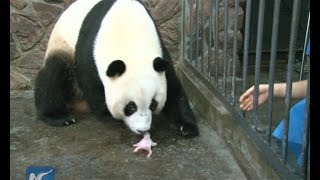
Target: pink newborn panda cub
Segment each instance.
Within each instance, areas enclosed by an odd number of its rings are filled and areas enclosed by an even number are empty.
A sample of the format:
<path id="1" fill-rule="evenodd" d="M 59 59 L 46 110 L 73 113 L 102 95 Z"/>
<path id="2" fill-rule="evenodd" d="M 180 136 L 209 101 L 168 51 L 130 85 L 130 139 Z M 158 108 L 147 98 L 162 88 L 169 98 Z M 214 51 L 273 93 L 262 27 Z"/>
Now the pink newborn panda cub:
<path id="1" fill-rule="evenodd" d="M 147 157 L 150 158 L 152 154 L 152 147 L 153 147 L 157 145 L 157 143 L 153 142 L 150 136 L 150 133 L 149 132 L 145 132 L 144 135 L 143 139 L 139 142 L 133 145 L 133 147 L 135 147 L 134 151 L 132 152 L 138 152 L 139 150 L 143 150 L 148 152 L 148 153 Z"/>

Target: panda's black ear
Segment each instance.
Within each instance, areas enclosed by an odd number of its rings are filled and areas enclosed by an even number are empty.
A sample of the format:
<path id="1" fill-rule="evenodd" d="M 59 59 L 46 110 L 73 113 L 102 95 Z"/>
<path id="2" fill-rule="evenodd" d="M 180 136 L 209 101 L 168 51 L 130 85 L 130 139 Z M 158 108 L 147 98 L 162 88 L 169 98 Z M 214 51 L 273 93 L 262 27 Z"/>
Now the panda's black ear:
<path id="1" fill-rule="evenodd" d="M 109 66 L 106 72 L 106 75 L 109 77 L 119 76 L 123 74 L 124 73 L 126 68 L 125 63 L 121 60 L 116 60 L 112 62 Z"/>
<path id="2" fill-rule="evenodd" d="M 156 71 L 161 72 L 165 71 L 169 65 L 169 61 L 163 59 L 159 57 L 158 57 L 154 59 L 153 66 Z"/>

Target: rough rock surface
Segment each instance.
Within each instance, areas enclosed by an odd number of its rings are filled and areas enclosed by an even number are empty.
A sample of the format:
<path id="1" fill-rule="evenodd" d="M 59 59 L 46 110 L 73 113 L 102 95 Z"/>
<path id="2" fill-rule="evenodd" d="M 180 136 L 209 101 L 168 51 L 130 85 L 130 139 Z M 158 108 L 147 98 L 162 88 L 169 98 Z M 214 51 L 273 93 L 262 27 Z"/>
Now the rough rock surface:
<path id="1" fill-rule="evenodd" d="M 39 68 L 42 63 L 48 40 L 54 24 L 62 13 L 74 0 L 32 0 L 28 1 L 22 0 L 10 0 L 10 67 L 14 68 L 19 76 L 27 78 L 28 82 L 33 82 Z M 162 1 L 158 0 L 144 0 L 143 2 L 146 6 L 158 27 L 164 41 L 175 63 L 178 59 L 179 55 L 180 33 L 180 23 L 181 9 L 179 0 Z M 24 85 L 19 86 L 12 86 L 11 88 L 25 87 Z"/>
<path id="2" fill-rule="evenodd" d="M 44 54 L 47 42 L 54 23 L 64 9 L 64 5 L 62 2 L 58 3 L 47 3 L 46 1 L 38 0 L 24 1 L 26 0 L 10 0 L 10 89 L 32 89 L 34 80 L 43 62 Z"/>

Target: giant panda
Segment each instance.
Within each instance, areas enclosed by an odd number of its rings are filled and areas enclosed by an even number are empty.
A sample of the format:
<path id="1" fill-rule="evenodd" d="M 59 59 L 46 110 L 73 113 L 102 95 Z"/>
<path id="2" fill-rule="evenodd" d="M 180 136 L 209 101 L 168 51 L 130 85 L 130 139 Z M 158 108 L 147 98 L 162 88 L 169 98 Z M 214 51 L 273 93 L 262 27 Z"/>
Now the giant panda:
<path id="1" fill-rule="evenodd" d="M 122 120 L 133 133 L 140 134 L 149 131 L 152 123 L 152 114 L 163 113 L 175 126 L 178 133 L 185 137 L 193 137 L 199 134 L 197 123 L 189 104 L 188 99 L 182 86 L 176 75 L 172 61 L 150 14 L 140 1 L 133 0 L 77 0 L 64 11 L 54 26 L 49 39 L 45 55 L 44 64 L 41 68 L 35 80 L 35 103 L 37 111 L 37 118 L 52 126 L 66 126 L 76 122 L 72 109 L 77 104 L 81 103 L 88 106 L 91 112 L 98 118 L 111 117 L 118 120 Z"/>

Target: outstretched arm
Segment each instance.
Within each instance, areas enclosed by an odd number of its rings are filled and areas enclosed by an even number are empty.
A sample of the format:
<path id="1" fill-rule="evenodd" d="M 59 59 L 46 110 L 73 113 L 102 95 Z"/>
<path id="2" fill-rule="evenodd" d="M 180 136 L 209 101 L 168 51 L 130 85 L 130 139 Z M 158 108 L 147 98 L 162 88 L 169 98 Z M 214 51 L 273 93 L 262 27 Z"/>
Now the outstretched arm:
<path id="1" fill-rule="evenodd" d="M 253 109 L 254 86 L 252 86 L 242 95 L 241 96 L 239 100 L 240 103 L 240 107 L 242 110 L 249 111 Z M 301 98 L 305 96 L 306 94 L 307 80 L 302 80 L 304 81 L 300 81 L 292 83 L 292 98 Z M 259 87 L 258 106 L 265 102 L 268 98 L 269 92 L 268 93 L 269 85 L 267 84 L 260 84 Z M 274 84 L 274 91 L 273 93 L 274 97 L 285 97 L 286 91 L 286 83 L 278 83 Z"/>
<path id="2" fill-rule="evenodd" d="M 292 84 L 292 98 L 302 98 L 306 95 L 307 85 L 307 80 L 302 80 L 304 81 L 300 81 L 294 82 Z M 286 91 L 286 83 L 276 83 L 274 87 L 274 96 L 277 97 L 285 97 Z"/>

